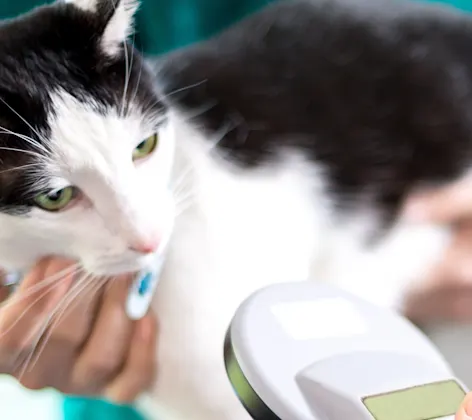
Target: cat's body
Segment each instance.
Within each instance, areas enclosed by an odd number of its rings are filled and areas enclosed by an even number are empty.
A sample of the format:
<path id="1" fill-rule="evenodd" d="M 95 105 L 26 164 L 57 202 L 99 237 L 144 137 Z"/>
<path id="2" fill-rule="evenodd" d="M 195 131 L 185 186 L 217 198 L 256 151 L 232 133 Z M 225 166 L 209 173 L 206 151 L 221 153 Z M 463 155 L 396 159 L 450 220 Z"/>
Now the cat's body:
<path id="1" fill-rule="evenodd" d="M 128 0 L 73 0 L 48 6 L 0 28 L 0 110 L 1 140 L 0 206 L 0 267 L 25 270 L 44 254 L 64 254 L 79 260 L 87 272 L 99 275 L 139 270 L 153 261 L 148 252 L 156 248 L 170 216 L 177 218 L 163 276 L 153 304 L 160 323 L 157 381 L 150 394 L 158 405 L 178 420 L 248 420 L 226 378 L 222 361 L 224 333 L 238 304 L 252 292 L 271 283 L 307 279 L 331 282 L 384 305 L 400 306 L 402 293 L 436 261 L 449 239 L 447 230 L 434 226 L 410 225 L 398 218 L 404 200 L 415 188 L 449 182 L 468 175 L 472 160 L 472 46 L 472 20 L 445 10 L 384 0 L 358 3 L 353 0 L 287 1 L 254 16 L 214 40 L 178 52 L 155 63 L 154 74 L 132 48 L 122 49 L 131 27 L 135 3 Z M 172 206 L 166 193 L 169 184 L 175 191 L 176 214 L 168 214 Z"/>
<path id="2" fill-rule="evenodd" d="M 232 317 L 240 303 L 255 290 L 275 283 L 308 279 L 328 282 L 345 288 L 377 303 L 394 306 L 410 279 L 420 278 L 425 268 L 431 267 L 447 242 L 447 234 L 440 229 L 428 226 L 399 225 L 390 236 L 371 251 L 360 245 L 371 225 L 367 213 L 338 224 L 328 215 L 329 198 L 313 180 L 317 179 L 312 166 L 297 154 L 278 168 L 258 174 L 228 173 L 226 165 L 218 166 L 202 153 L 197 160 L 194 152 L 189 160 L 192 166 L 188 190 L 196 193 L 192 207 L 182 214 L 176 226 L 167 264 L 154 303 L 154 309 L 161 321 L 157 356 L 159 374 L 151 395 L 164 411 L 156 410 L 156 418 L 203 420 L 207 419 L 250 420 L 234 394 L 226 377 L 222 355 L 222 342 Z M 328 206 L 315 207 L 312 198 Z M 323 248 L 320 238 L 330 246 Z M 312 320 L 325 323 L 331 320 Z"/>
<path id="3" fill-rule="evenodd" d="M 382 305 L 400 307 L 402 294 L 432 267 L 448 243 L 448 231 L 440 227 L 412 224 L 399 218 L 404 198 L 415 189 L 467 176 L 470 166 L 472 123 L 470 116 L 472 76 L 466 39 L 472 41 L 472 24 L 465 19 L 410 7 L 366 4 L 358 8 L 353 1 L 304 1 L 285 3 L 261 12 L 219 37 L 166 58 L 160 70 L 160 84 L 174 110 L 175 134 L 182 158 L 175 171 L 178 175 L 191 168 L 187 189 L 194 194 L 193 207 L 180 218 L 167 271 L 157 295 L 155 309 L 165 321 L 161 329 L 159 376 L 155 393 L 158 400 L 169 401 L 182 419 L 215 419 L 241 420 L 247 418 L 233 394 L 224 372 L 221 345 L 227 327 L 239 303 L 252 292 L 271 283 L 307 279 L 331 282 Z"/>

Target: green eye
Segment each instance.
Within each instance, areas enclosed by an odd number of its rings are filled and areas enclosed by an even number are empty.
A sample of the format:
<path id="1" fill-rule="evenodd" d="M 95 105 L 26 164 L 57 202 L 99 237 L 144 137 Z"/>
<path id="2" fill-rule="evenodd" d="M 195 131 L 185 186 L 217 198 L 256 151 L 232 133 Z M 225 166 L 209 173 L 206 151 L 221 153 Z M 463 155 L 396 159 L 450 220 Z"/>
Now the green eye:
<path id="1" fill-rule="evenodd" d="M 150 155 L 156 148 L 158 144 L 158 136 L 157 134 L 153 134 L 153 135 L 149 137 L 145 140 L 143 141 L 134 149 L 133 154 L 133 160 L 137 160 L 142 159 Z"/>
<path id="2" fill-rule="evenodd" d="M 54 211 L 59 211 L 65 208 L 74 198 L 76 189 L 71 186 L 64 188 L 60 190 L 55 191 L 41 194 L 35 197 L 34 201 L 37 206 L 47 211 L 53 212 Z"/>

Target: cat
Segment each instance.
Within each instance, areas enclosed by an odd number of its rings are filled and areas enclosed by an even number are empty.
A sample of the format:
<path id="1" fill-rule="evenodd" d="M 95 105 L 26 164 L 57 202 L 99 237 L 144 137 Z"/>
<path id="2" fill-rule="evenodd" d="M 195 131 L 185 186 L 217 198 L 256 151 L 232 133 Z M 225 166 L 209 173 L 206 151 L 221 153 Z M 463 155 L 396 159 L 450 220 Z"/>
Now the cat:
<path id="1" fill-rule="evenodd" d="M 472 19 L 448 8 L 384 0 L 286 0 L 267 7 L 211 39 L 147 61 L 132 47 L 133 19 L 139 4 L 132 0 L 72 0 L 55 2 L 3 23 L 0 32 L 0 266 L 9 271 L 25 271 L 44 255 L 63 255 L 78 260 L 85 273 L 100 276 L 137 271 L 150 265 L 168 223 L 176 221 L 162 277 L 152 306 L 159 317 L 158 376 L 149 394 L 156 405 L 151 411 L 158 419 L 219 420 L 249 420 L 233 391 L 223 368 L 223 338 L 236 308 L 251 293 L 272 283 L 304 280 L 329 282 L 380 304 L 401 310 L 402 295 L 435 263 L 451 239 L 447 227 L 414 223 L 401 217 L 404 200 L 413 191 L 444 184 L 469 175 L 472 147 L 472 53 Z"/>

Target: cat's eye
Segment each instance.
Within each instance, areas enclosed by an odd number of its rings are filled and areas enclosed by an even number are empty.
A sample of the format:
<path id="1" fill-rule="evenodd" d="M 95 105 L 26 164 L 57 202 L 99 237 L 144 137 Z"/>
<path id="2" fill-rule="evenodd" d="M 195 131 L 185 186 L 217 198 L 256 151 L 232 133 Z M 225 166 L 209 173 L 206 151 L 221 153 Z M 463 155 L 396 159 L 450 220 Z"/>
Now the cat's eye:
<path id="1" fill-rule="evenodd" d="M 69 186 L 62 189 L 40 194 L 35 197 L 34 201 L 37 206 L 47 211 L 56 212 L 61 210 L 67 207 L 76 196 L 76 188 L 72 186 Z"/>
<path id="2" fill-rule="evenodd" d="M 159 138 L 157 133 L 154 134 L 143 141 L 134 149 L 133 154 L 133 160 L 139 160 L 144 158 L 148 156 L 153 153 L 156 148 L 157 147 Z"/>

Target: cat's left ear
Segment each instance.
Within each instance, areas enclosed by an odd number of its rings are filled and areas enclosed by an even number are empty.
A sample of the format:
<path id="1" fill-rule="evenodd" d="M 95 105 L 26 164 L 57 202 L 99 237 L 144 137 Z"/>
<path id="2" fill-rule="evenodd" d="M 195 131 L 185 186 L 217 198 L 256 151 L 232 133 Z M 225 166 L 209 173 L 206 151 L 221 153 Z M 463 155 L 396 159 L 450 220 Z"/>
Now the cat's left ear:
<path id="1" fill-rule="evenodd" d="M 93 13 L 100 23 L 101 41 L 101 45 L 105 53 L 110 56 L 115 56 L 122 48 L 123 44 L 134 31 L 134 16 L 139 7 L 139 0 L 64 0 L 68 3 L 73 4 L 80 9 L 86 12 Z"/>

